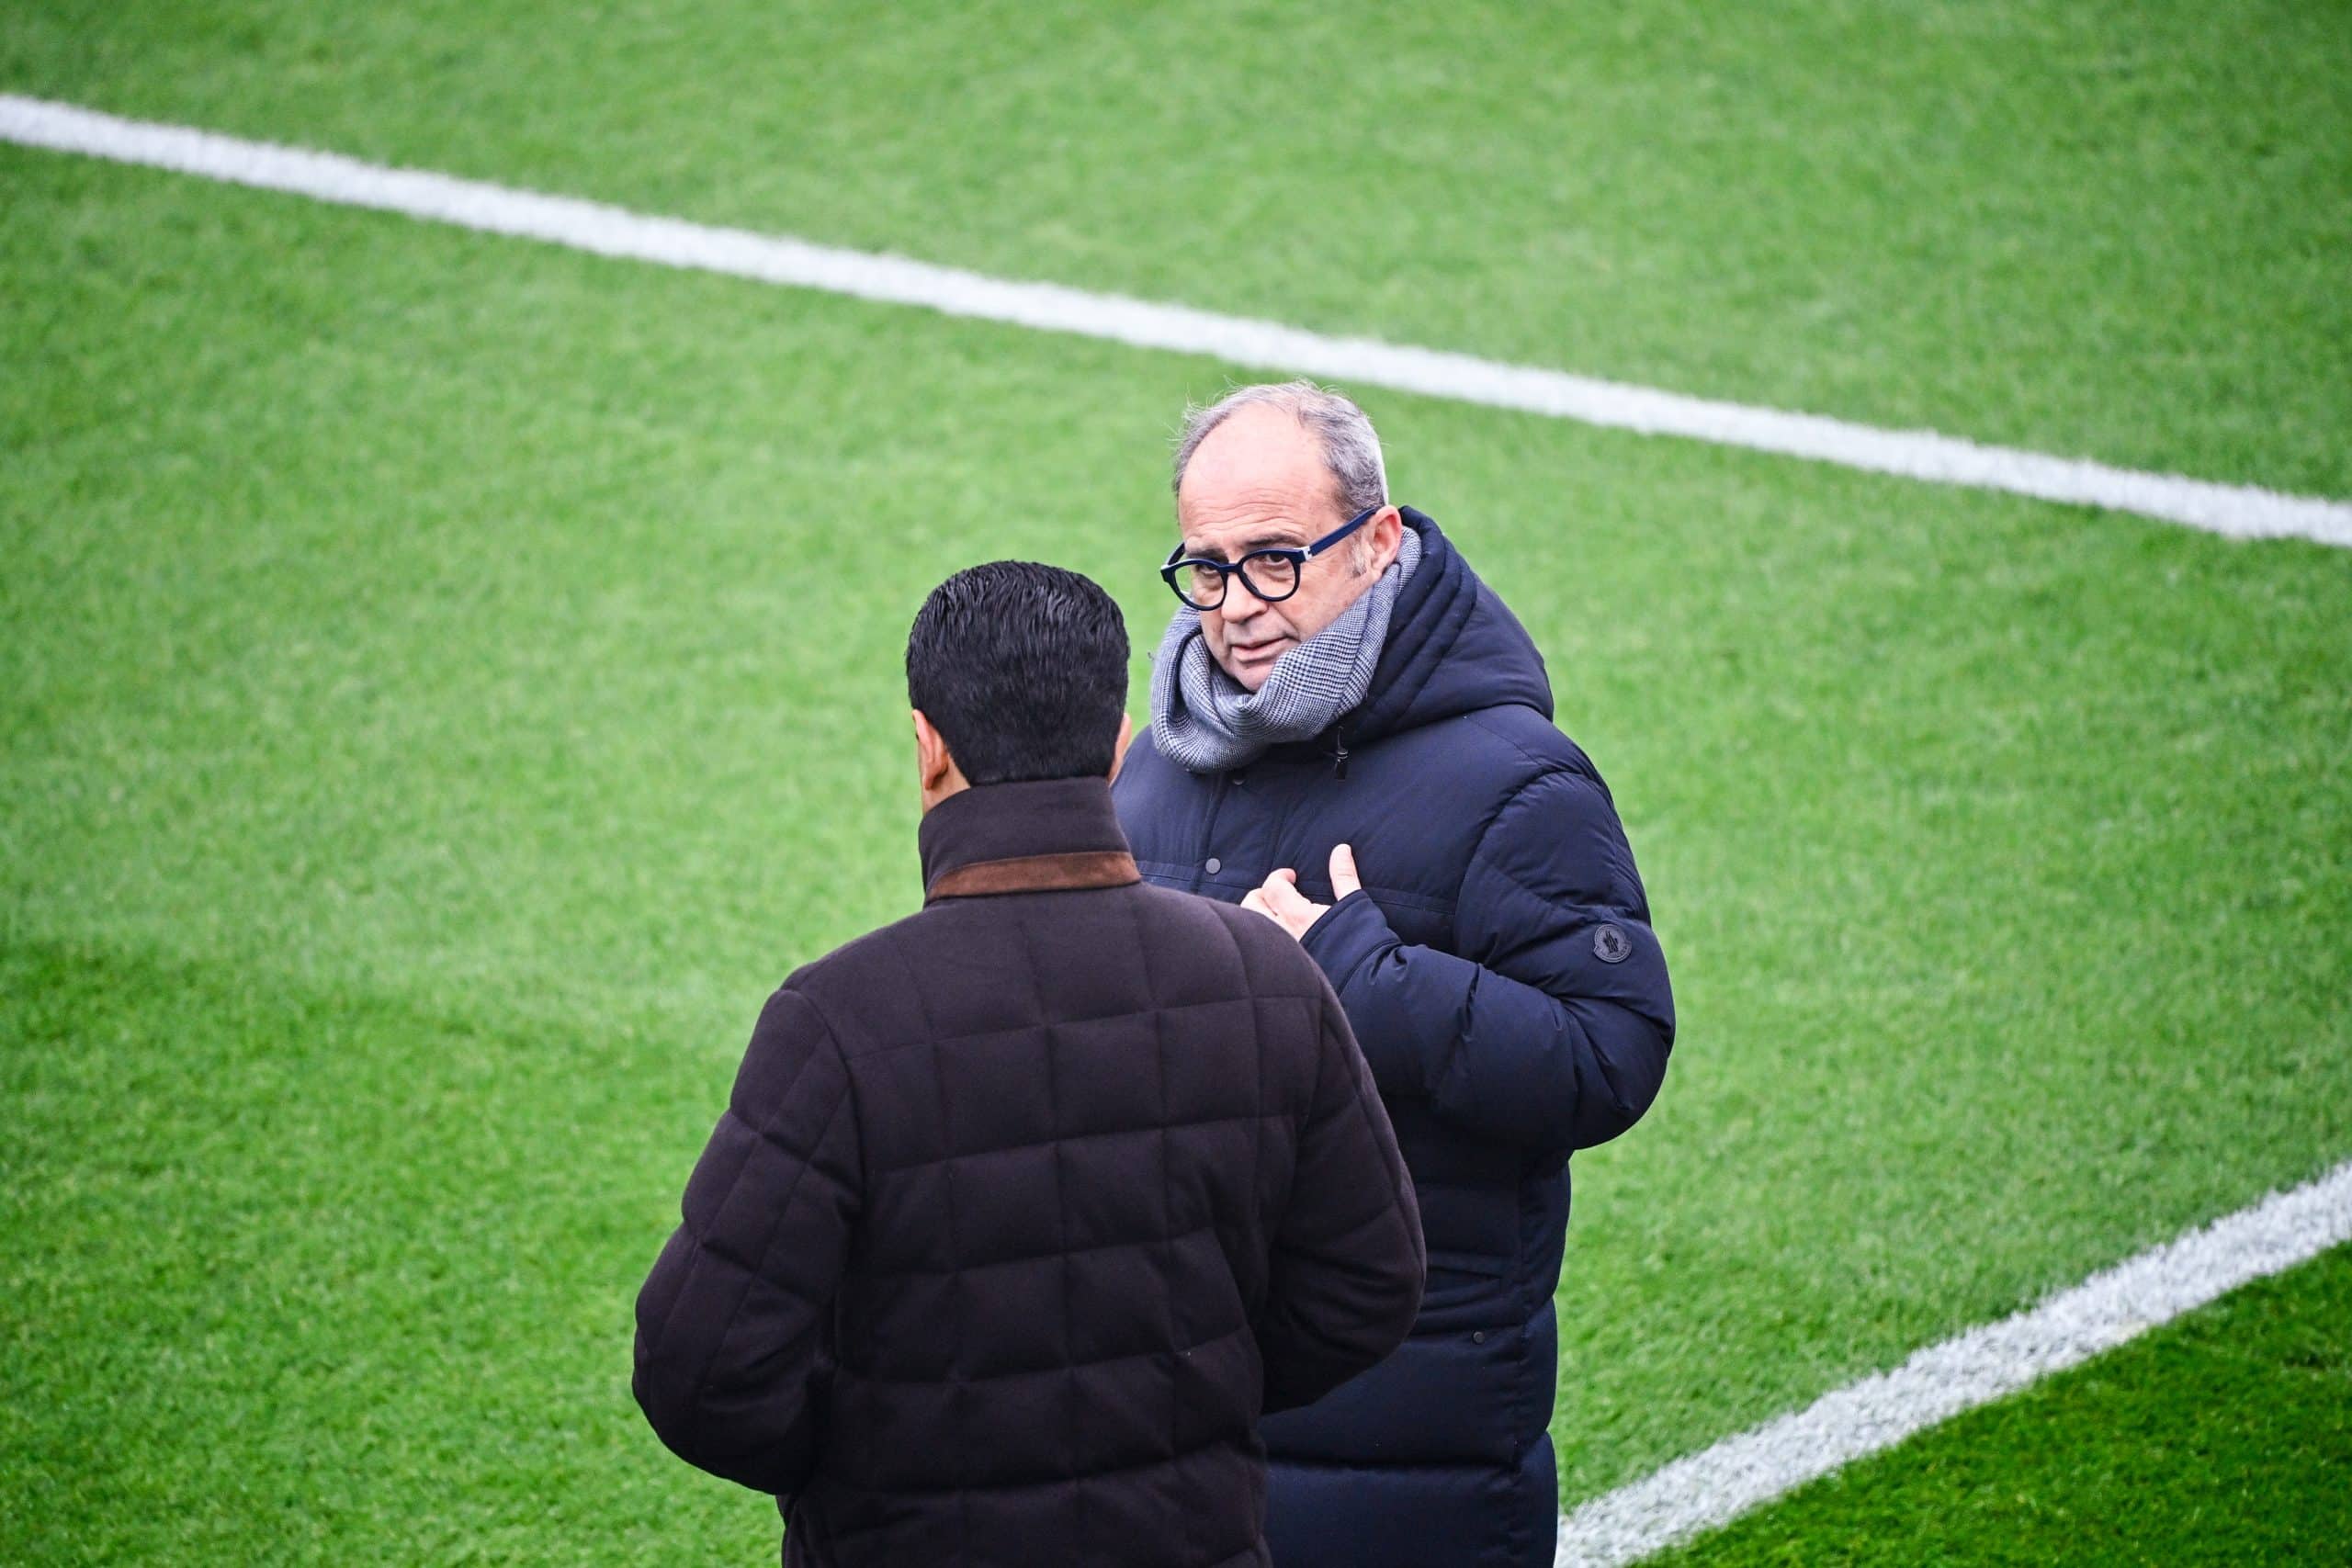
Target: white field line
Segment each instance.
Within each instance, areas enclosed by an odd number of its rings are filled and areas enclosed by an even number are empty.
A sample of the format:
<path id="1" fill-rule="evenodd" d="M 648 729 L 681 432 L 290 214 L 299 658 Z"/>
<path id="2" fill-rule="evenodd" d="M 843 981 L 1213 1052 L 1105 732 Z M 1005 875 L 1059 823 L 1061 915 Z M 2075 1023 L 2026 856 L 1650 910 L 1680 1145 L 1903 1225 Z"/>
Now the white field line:
<path id="1" fill-rule="evenodd" d="M 0 94 L 0 141 L 112 160 L 623 257 L 1215 358 L 1255 369 L 1310 374 L 1359 388 L 1378 387 L 1639 432 L 1787 455 L 1875 472 L 2132 513 L 2237 537 L 2296 536 L 2352 547 L 2352 502 L 2128 469 L 1917 431 L 1900 431 L 1706 399 L 1453 353 L 1306 331 L 1265 321 L 1041 283 L 1012 281 L 910 260 L 629 211 L 616 207 L 99 113 L 62 103 Z"/>
<path id="2" fill-rule="evenodd" d="M 2302 1186 L 2278 1193 L 2098 1274 L 2026 1311 L 1919 1351 L 1897 1368 L 1826 1394 L 1813 1404 L 1673 1462 L 1640 1482 L 1590 1501 L 1562 1518 L 1555 1568 L 1618 1568 L 1713 1528 L 1924 1429 L 2109 1350 L 2252 1280 L 2284 1270 L 2352 1237 L 2352 1160 Z"/>

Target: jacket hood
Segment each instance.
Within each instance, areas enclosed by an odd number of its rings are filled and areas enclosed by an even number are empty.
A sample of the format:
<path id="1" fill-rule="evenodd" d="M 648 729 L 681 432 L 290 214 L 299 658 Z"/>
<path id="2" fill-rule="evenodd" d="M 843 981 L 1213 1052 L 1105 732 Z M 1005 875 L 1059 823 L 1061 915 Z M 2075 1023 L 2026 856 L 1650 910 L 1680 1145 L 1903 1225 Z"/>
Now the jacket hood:
<path id="1" fill-rule="evenodd" d="M 1367 742 L 1477 709 L 1517 704 L 1535 708 L 1549 721 L 1555 709 L 1543 656 L 1514 615 L 1481 580 L 1432 519 L 1412 507 L 1401 507 L 1403 524 L 1420 534 L 1422 560 L 1399 594 L 1366 700 L 1334 726 L 1350 744 Z"/>

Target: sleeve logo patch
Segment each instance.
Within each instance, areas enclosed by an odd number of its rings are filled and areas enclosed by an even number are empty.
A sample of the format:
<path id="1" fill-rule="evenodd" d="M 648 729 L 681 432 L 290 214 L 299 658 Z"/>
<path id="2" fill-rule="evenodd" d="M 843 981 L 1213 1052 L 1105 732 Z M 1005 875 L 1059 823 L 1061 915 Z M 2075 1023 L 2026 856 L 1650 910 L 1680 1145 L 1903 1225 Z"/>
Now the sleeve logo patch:
<path id="1" fill-rule="evenodd" d="M 1612 964 L 1621 963 L 1630 956 L 1634 949 L 1632 942 L 1623 929 L 1614 924 L 1603 924 L 1595 931 L 1592 942 L 1593 952 L 1601 962 Z"/>

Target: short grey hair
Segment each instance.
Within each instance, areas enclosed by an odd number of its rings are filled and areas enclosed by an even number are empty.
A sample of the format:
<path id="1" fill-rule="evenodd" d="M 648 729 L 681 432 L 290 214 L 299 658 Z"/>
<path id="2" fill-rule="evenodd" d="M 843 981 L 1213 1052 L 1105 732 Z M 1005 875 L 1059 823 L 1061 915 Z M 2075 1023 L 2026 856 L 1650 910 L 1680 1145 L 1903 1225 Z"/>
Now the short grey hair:
<path id="1" fill-rule="evenodd" d="M 1365 412 L 1347 396 L 1304 378 L 1279 383 L 1254 384 L 1233 389 L 1210 405 L 1188 407 L 1177 442 L 1172 466 L 1171 491 L 1179 493 L 1190 462 L 1203 440 L 1241 408 L 1262 405 L 1283 409 L 1319 438 L 1328 469 L 1334 479 L 1343 514 L 1348 516 L 1385 503 L 1388 498 L 1384 458 L 1377 434 Z"/>

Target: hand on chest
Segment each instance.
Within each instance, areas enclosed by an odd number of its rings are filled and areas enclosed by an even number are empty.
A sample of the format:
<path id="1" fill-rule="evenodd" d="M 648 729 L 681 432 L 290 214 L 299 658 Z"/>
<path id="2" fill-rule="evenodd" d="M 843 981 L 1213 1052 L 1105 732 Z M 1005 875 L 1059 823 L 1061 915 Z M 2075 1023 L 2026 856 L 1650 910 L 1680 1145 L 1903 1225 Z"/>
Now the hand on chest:
<path id="1" fill-rule="evenodd" d="M 1361 886 L 1408 942 L 1443 942 L 1450 933 L 1453 904 L 1471 845 L 1467 835 L 1413 809 L 1409 800 L 1376 801 L 1329 787 L 1312 799 L 1250 803 L 1272 809 L 1238 808 L 1233 796 L 1246 795 L 1252 781 L 1243 780 L 1214 818 L 1204 820 L 1195 866 L 1199 891 L 1229 902 L 1246 902 L 1290 924 L 1305 925 Z"/>

